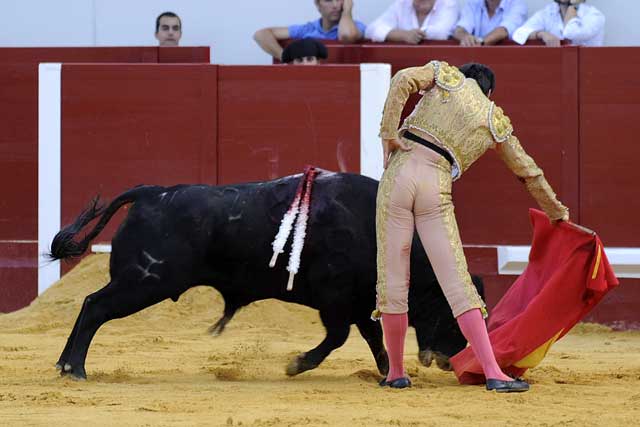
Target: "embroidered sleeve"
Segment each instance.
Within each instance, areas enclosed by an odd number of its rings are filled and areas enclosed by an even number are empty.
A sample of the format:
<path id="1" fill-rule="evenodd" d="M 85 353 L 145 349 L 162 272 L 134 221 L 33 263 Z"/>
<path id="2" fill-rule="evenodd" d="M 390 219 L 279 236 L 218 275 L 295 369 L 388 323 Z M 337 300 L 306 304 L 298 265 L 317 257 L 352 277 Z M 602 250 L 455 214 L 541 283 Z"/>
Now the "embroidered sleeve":
<path id="1" fill-rule="evenodd" d="M 391 82 L 391 86 L 386 100 L 381 124 L 380 137 L 384 139 L 389 139 L 396 138 L 400 118 L 406 102 L 410 95 L 421 90 L 426 90 L 432 87 L 434 83 L 434 67 L 433 62 L 420 67 L 413 67 L 401 70 L 394 76 Z"/>
<path id="2" fill-rule="evenodd" d="M 491 133 L 496 142 L 501 143 L 509 139 L 513 131 L 513 127 L 508 116 L 506 116 L 501 108 L 492 103 L 489 112 L 489 116 L 488 120 Z"/>
<path id="3" fill-rule="evenodd" d="M 544 176 L 543 171 L 538 167 L 534 161 L 524 150 L 515 136 L 510 136 L 505 142 L 496 146 L 496 151 L 500 157 L 514 174 L 524 183 L 528 191 L 551 220 L 558 220 L 568 215 L 568 208 L 563 205 L 557 198 L 554 192 Z"/>
<path id="4" fill-rule="evenodd" d="M 452 66 L 445 62 L 436 61 L 432 61 L 435 73 L 435 81 L 438 86 L 448 91 L 456 91 L 461 89 L 465 82 L 465 77 L 463 73 L 459 71 L 456 67 Z"/>

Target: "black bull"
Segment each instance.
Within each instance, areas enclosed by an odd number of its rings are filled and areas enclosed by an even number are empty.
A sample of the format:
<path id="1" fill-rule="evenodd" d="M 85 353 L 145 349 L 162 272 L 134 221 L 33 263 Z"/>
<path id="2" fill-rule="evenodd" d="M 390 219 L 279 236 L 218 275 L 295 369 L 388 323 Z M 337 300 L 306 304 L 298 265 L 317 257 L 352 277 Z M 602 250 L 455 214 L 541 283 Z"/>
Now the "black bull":
<path id="1" fill-rule="evenodd" d="M 209 331 L 219 334 L 238 309 L 255 301 L 272 298 L 304 305 L 318 310 L 327 335 L 318 346 L 297 356 L 287 367 L 287 374 L 294 375 L 315 368 L 335 349 L 343 345 L 354 322 L 369 346 L 381 373 L 387 373 L 388 364 L 380 323 L 369 319 L 375 304 L 376 263 L 375 208 L 377 182 L 364 176 L 321 171 L 315 180 L 306 238 L 299 271 L 291 291 L 286 290 L 288 275 L 286 267 L 290 243 L 275 268 L 269 268 L 273 241 L 284 213 L 293 199 L 300 175 L 264 182 L 222 186 L 180 185 L 172 187 L 141 186 L 122 193 L 106 207 L 99 207 L 97 199 L 71 224 L 59 232 L 52 241 L 51 258 L 58 259 L 80 256 L 121 206 L 133 203 L 126 218 L 113 238 L 110 265 L 111 281 L 103 288 L 85 298 L 82 308 L 56 366 L 65 374 L 86 379 L 85 360 L 92 339 L 101 325 L 110 320 L 127 316 L 169 298 L 175 301 L 190 287 L 205 284 L 216 288 L 225 300 L 224 315 Z M 416 329 L 420 361 L 428 367 L 434 358 L 441 369 L 450 369 L 448 358 L 465 347 L 466 343 L 452 315 L 424 251 L 416 237 L 412 249 L 409 323 Z M 99 217 L 96 226 L 79 242 L 73 239 L 85 225 Z M 480 278 L 473 279 L 482 295 Z"/>

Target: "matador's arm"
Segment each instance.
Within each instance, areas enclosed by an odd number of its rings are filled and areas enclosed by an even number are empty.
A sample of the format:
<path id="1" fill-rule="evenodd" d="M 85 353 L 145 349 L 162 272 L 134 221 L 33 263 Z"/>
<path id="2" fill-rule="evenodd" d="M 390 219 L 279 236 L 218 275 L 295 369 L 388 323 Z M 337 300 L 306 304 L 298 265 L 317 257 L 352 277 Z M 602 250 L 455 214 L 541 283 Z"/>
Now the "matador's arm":
<path id="1" fill-rule="evenodd" d="M 534 161 L 523 149 L 517 137 L 511 135 L 507 140 L 496 145 L 496 151 L 500 157 L 514 174 L 524 183 L 528 191 L 534 198 L 538 204 L 551 220 L 568 220 L 569 209 L 561 203 L 545 178 L 542 170 L 538 167 Z"/>
<path id="2" fill-rule="evenodd" d="M 395 74 L 391 82 L 391 86 L 386 100 L 381 124 L 380 137 L 383 139 L 394 139 L 398 137 L 397 133 L 399 125 L 400 118 L 406 102 L 410 95 L 421 90 L 427 90 L 433 86 L 435 77 L 434 64 L 430 63 L 420 67 L 413 67 L 404 69 Z"/>

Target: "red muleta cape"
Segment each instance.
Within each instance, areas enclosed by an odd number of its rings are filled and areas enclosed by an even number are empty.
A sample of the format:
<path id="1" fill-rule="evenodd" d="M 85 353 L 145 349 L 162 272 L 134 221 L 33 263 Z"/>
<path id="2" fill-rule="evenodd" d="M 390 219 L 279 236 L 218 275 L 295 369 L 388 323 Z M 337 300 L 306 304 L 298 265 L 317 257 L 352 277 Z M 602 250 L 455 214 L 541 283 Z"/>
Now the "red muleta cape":
<path id="1" fill-rule="evenodd" d="M 528 266 L 491 312 L 488 325 L 489 335 L 498 364 L 508 374 L 520 376 L 528 369 L 537 365 L 544 357 L 552 344 L 563 336 L 601 300 L 605 294 L 619 283 L 605 255 L 603 244 L 595 233 L 584 231 L 574 224 L 561 222 L 553 226 L 546 215 L 538 210 L 530 209 L 530 217 L 533 227 L 533 238 Z M 467 347 L 450 359 L 460 384 L 477 384 L 486 382 L 483 371 L 471 348 Z"/>

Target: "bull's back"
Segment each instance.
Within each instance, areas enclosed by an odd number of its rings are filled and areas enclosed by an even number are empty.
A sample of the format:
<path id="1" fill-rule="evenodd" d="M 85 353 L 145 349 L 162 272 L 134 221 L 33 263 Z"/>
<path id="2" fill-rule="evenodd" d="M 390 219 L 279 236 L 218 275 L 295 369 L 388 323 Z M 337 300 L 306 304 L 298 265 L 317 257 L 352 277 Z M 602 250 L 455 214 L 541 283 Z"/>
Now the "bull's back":
<path id="1" fill-rule="evenodd" d="M 112 262 L 152 249 L 157 256 L 191 261 L 195 265 L 225 260 L 230 269 L 241 268 L 259 274 L 270 274 L 273 270 L 268 269 L 268 261 L 273 253 L 271 244 L 277 233 L 283 217 L 293 201 L 302 174 L 269 181 L 220 186 L 194 185 L 182 185 L 164 188 L 155 195 L 135 202 L 113 240 Z M 375 204 L 377 181 L 361 175 L 320 171 L 313 184 L 307 233 L 301 265 L 301 275 L 305 274 L 313 262 L 319 260 L 334 275 L 344 274 L 348 270 L 361 274 L 375 272 Z M 286 258 L 291 250 L 289 243 L 285 248 Z"/>

